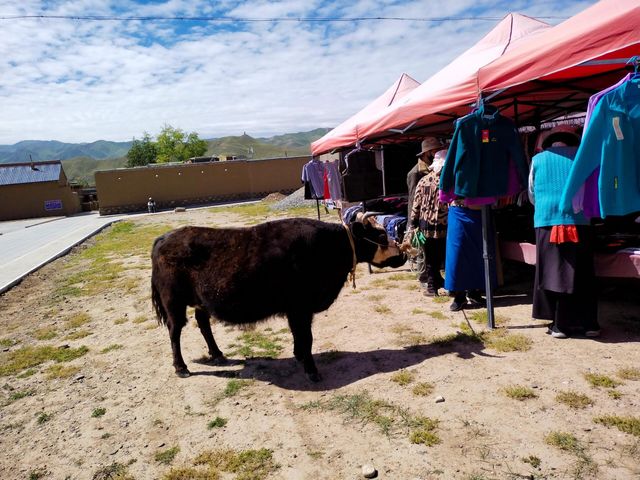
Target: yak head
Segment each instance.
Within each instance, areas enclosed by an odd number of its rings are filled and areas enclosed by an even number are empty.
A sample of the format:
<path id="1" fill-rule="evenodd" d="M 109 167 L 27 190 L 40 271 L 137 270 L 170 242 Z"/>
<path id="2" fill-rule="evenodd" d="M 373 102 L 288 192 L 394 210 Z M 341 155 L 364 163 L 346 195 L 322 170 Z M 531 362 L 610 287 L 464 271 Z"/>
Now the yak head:
<path id="1" fill-rule="evenodd" d="M 367 262 L 379 268 L 389 267 L 393 268 L 397 268 L 403 265 L 406 261 L 406 257 L 397 244 L 393 239 L 389 237 L 384 229 L 373 223 L 366 217 L 361 217 L 351 223 L 349 227 L 353 237 L 356 253 L 357 262 Z"/>

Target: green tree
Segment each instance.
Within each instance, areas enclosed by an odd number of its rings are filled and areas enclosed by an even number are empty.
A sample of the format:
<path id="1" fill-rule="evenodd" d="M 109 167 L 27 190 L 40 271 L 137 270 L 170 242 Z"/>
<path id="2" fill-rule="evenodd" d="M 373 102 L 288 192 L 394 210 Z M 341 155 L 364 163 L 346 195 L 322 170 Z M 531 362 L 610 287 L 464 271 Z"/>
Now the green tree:
<path id="1" fill-rule="evenodd" d="M 143 136 L 142 140 L 138 140 L 134 137 L 132 145 L 130 149 L 126 155 L 127 159 L 126 167 L 144 166 L 152 163 L 156 163 L 157 148 L 155 142 L 152 141 L 150 136 L 146 131 Z"/>
<path id="2" fill-rule="evenodd" d="M 190 158 L 203 155 L 207 150 L 208 146 L 206 141 L 199 139 L 197 133 L 193 132 L 186 134 L 180 129 L 175 128 L 169 125 L 165 125 L 157 137 L 156 147 L 157 151 L 157 160 L 159 163 L 174 162 L 184 162 Z"/>

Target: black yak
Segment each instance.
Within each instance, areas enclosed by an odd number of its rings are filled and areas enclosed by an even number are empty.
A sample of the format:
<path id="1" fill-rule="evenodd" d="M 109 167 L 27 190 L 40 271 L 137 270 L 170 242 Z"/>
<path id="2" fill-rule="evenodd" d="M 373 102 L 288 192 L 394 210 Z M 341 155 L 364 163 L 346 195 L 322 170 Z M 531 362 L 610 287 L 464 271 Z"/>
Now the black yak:
<path id="1" fill-rule="evenodd" d="M 211 228 L 187 226 L 162 235 L 155 240 L 152 251 L 152 301 L 159 321 L 168 327 L 173 353 L 173 365 L 178 376 L 187 377 L 189 373 L 180 351 L 180 334 L 187 321 L 186 306 L 195 306 L 195 317 L 213 361 L 225 361 L 213 337 L 209 320 L 210 316 L 229 324 L 249 324 L 277 315 L 286 315 L 293 337 L 295 358 L 303 364 L 305 373 L 314 382 L 320 378 L 312 356 L 312 315 L 330 308 L 357 262 L 368 262 L 378 267 L 400 267 L 406 260 L 394 241 L 389 239 L 386 233 L 364 221 L 345 225 L 301 218 L 292 218 L 273 221 L 246 228 Z"/>

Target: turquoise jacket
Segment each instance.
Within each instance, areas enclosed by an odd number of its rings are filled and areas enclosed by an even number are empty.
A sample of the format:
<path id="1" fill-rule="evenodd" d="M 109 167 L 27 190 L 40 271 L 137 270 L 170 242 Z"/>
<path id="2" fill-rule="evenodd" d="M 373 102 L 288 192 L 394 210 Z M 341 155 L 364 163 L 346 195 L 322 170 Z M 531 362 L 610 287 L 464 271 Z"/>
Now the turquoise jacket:
<path id="1" fill-rule="evenodd" d="M 552 147 L 538 154 L 533 157 L 529 181 L 529 191 L 532 202 L 535 206 L 534 215 L 534 228 L 561 225 L 586 225 L 590 223 L 582 213 L 575 214 L 571 212 L 567 213 L 561 211 L 559 207 L 559 200 L 562 194 L 565 183 L 577 151 L 576 147 Z"/>
<path id="2" fill-rule="evenodd" d="M 561 211 L 572 212 L 572 198 L 595 168 L 599 168 L 598 193 L 602 216 L 613 215 L 626 215 L 640 210 L 640 80 L 630 80 L 604 96 L 594 110 L 589 124 L 585 132 L 564 188 L 560 203 Z"/>
<path id="3" fill-rule="evenodd" d="M 440 178 L 440 189 L 447 194 L 453 193 L 457 196 L 467 198 L 490 197 L 506 195 L 509 189 L 509 160 L 514 161 L 520 185 L 523 189 L 527 186 L 528 167 L 518 132 L 513 121 L 501 115 L 493 105 L 486 105 L 475 112 L 458 120 Z"/>

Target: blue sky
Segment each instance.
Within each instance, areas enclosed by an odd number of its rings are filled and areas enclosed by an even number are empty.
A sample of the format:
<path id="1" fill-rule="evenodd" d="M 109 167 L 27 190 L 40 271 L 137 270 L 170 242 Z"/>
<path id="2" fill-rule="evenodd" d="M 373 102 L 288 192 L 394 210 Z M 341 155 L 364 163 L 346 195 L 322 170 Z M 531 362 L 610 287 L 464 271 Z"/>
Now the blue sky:
<path id="1" fill-rule="evenodd" d="M 349 2 L 329 0 L 238 1 L 171 0 L 165 1 L 76 0 L 68 1 L 6 0 L 0 2 L 0 28 L 4 39 L 0 43 L 0 144 L 11 144 L 23 140 L 57 140 L 69 142 L 89 142 L 101 139 L 125 142 L 146 132 L 156 136 L 165 123 L 207 138 L 246 133 L 258 137 L 335 126 L 385 91 L 403 72 L 422 82 L 486 34 L 503 16 L 512 11 L 536 17 L 568 17 L 593 4 L 596 0 L 521 0 L 505 1 L 467 0 L 353 0 Z M 401 17 L 411 19 L 454 17 L 491 17 L 495 20 L 469 20 L 437 22 L 392 20 L 315 22 L 277 21 L 77 20 L 76 16 L 129 17 L 217 17 L 249 20 L 307 18 Z M 48 15 L 68 18 L 15 18 Z M 560 23 L 560 18 L 545 18 L 549 24 Z"/>

